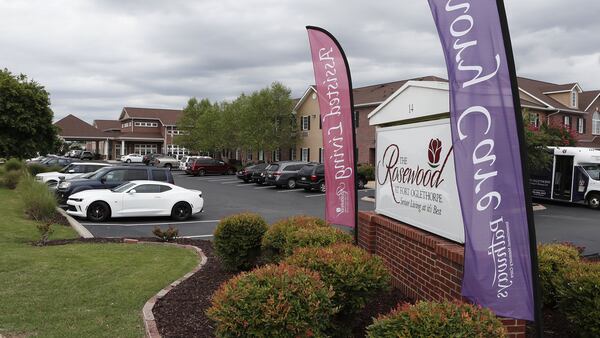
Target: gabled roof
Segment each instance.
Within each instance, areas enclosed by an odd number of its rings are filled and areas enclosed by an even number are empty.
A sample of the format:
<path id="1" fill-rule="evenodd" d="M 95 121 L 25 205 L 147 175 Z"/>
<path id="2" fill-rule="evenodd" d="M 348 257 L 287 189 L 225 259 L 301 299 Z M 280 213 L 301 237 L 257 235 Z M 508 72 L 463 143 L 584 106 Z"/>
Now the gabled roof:
<path id="1" fill-rule="evenodd" d="M 118 120 L 94 120 L 93 125 L 97 128 L 102 131 L 119 130 L 121 129 L 121 122 Z"/>
<path id="2" fill-rule="evenodd" d="M 163 125 L 175 125 L 184 112 L 182 110 L 172 109 L 148 108 L 124 107 L 119 118 L 120 121 L 126 119 L 130 118 L 149 119 L 160 120 Z"/>
<path id="3" fill-rule="evenodd" d="M 433 81 L 446 82 L 448 80 L 434 76 L 425 76 L 416 78 L 380 84 L 366 86 L 364 87 L 353 88 L 354 108 L 362 106 L 377 106 L 383 102 L 405 84 L 409 81 Z M 294 107 L 295 112 L 313 92 L 316 93 L 316 88 L 314 85 L 310 85 Z"/>
<path id="4" fill-rule="evenodd" d="M 546 108 L 556 109 L 573 112 L 583 111 L 582 109 L 578 109 L 567 106 L 556 100 L 549 95 L 553 93 L 567 92 L 577 88 L 579 92 L 581 89 L 577 83 L 565 84 L 561 85 L 522 77 L 518 77 L 518 86 L 520 91 L 528 96 L 530 96 L 535 100 L 538 105 L 542 105 Z"/>
<path id="5" fill-rule="evenodd" d="M 61 119 L 54 123 L 54 125 L 60 128 L 59 134 L 61 137 L 70 138 L 94 139 L 106 137 L 104 133 L 100 130 L 82 120 L 71 114 Z"/>
<path id="6" fill-rule="evenodd" d="M 595 91 L 590 91 L 582 92 L 579 96 L 579 101 L 580 105 L 585 111 L 589 111 L 593 103 L 598 102 L 600 101 L 600 90 L 593 90 Z"/>

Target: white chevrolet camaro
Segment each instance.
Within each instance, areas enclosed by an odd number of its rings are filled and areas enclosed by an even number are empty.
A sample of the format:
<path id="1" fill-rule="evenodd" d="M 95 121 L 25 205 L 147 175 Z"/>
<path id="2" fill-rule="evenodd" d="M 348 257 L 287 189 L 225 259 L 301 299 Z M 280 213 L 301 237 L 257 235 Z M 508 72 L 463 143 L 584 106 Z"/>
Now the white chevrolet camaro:
<path id="1" fill-rule="evenodd" d="M 173 220 L 182 221 L 193 215 L 202 211 L 204 202 L 201 191 L 187 189 L 163 182 L 139 180 L 125 183 L 113 189 L 89 190 L 82 191 L 69 196 L 67 203 L 68 207 L 67 213 L 74 216 L 82 217 L 95 222 L 101 222 L 111 218 L 125 217 L 170 216 Z"/>

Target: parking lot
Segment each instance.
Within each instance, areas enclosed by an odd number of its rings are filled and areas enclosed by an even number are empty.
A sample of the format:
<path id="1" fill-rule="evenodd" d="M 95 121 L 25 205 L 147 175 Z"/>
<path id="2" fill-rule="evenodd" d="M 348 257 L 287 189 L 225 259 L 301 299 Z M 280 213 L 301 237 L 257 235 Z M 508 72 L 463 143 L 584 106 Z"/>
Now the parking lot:
<path id="1" fill-rule="evenodd" d="M 113 219 L 104 223 L 91 223 L 84 220 L 80 220 L 85 227 L 97 237 L 143 237 L 152 236 L 152 231 L 156 225 L 165 228 L 172 225 L 178 228 L 180 236 L 195 238 L 210 238 L 219 220 L 229 215 L 242 212 L 256 212 L 263 216 L 268 223 L 293 215 L 309 215 L 324 217 L 324 194 L 317 192 L 307 192 L 302 189 L 279 189 L 269 186 L 261 186 L 251 183 L 244 183 L 234 176 L 224 175 L 198 177 L 188 176 L 181 172 L 174 171 L 175 182 L 182 187 L 201 190 L 205 201 L 204 212 L 184 222 L 175 222 L 167 218 L 145 218 Z M 546 210 L 534 212 L 538 241 L 546 243 L 568 241 L 586 247 L 585 254 L 600 253 L 600 212 L 582 206 L 551 202 L 537 201 L 544 204 Z M 374 210 L 374 203 L 360 200 L 362 197 L 375 195 L 375 190 L 365 189 L 359 191 L 359 210 Z"/>

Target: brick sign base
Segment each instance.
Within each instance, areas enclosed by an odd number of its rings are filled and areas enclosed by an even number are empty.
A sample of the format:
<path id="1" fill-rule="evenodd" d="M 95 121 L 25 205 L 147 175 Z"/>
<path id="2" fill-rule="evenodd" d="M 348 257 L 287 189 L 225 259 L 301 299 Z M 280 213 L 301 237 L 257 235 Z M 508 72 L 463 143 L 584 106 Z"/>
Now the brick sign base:
<path id="1" fill-rule="evenodd" d="M 375 213 L 360 211 L 359 215 L 358 238 L 359 245 L 371 253 L 376 254 L 383 258 L 392 275 L 392 284 L 406 295 L 414 300 L 435 301 L 463 299 L 460 293 L 463 272 L 464 246 L 417 228 Z M 501 318 L 510 338 L 525 337 L 525 321 L 505 318 Z"/>

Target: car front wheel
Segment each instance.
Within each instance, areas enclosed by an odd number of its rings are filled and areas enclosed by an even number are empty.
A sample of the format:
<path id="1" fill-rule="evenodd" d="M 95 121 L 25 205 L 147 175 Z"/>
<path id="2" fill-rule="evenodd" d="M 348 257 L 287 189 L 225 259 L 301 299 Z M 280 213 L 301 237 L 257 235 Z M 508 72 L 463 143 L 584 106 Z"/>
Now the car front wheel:
<path id="1" fill-rule="evenodd" d="M 319 185 L 319 190 L 321 193 L 325 193 L 326 191 L 326 189 L 325 182 L 321 182 Z"/>
<path id="2" fill-rule="evenodd" d="M 190 206 L 187 202 L 177 202 L 172 209 L 171 218 L 177 221 L 183 221 L 187 219 L 191 216 L 192 210 Z"/>
<path id="3" fill-rule="evenodd" d="M 110 207 L 104 202 L 93 202 L 88 208 L 87 212 L 87 216 L 88 220 L 96 222 L 102 222 L 107 220 L 110 216 Z"/>
<path id="4" fill-rule="evenodd" d="M 170 170 L 172 170 L 172 165 L 168 163 L 166 165 L 165 163 L 165 168 L 166 168 Z"/>
<path id="5" fill-rule="evenodd" d="M 366 184 L 364 180 L 362 179 L 358 179 L 357 186 L 358 189 L 363 189 L 365 188 L 365 184 Z"/>
<path id="6" fill-rule="evenodd" d="M 591 193 L 587 200 L 588 202 L 588 206 L 592 209 L 600 209 L 600 194 L 596 193 Z"/>
<path id="7" fill-rule="evenodd" d="M 205 170 L 199 170 L 198 173 L 199 176 L 204 176 L 206 174 Z"/>
<path id="8" fill-rule="evenodd" d="M 131 163 L 131 159 L 128 159 L 124 162 L 128 163 Z"/>

